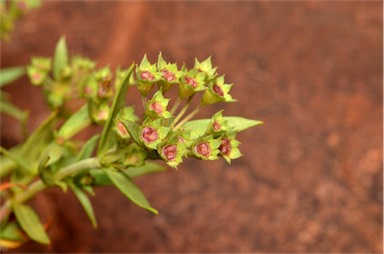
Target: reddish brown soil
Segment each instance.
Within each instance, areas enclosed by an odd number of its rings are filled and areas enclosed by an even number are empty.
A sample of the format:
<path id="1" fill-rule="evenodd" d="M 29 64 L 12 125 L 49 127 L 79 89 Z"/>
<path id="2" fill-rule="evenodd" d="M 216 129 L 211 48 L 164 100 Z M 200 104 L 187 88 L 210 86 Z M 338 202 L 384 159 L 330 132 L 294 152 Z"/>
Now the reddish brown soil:
<path id="1" fill-rule="evenodd" d="M 92 200 L 100 227 L 94 230 L 73 195 L 54 190 L 38 196 L 35 202 L 43 219 L 54 218 L 49 232 L 53 246 L 47 247 L 36 244 L 27 244 L 16 252 L 276 252 L 322 252 L 363 253 L 383 251 L 383 148 L 382 123 L 383 119 L 382 2 L 345 1 L 297 2 L 271 2 L 261 1 L 239 2 L 133 2 L 127 1 L 67 2 L 45 1 L 42 7 L 30 13 L 18 23 L 10 43 L 1 43 L 1 67 L 26 64 L 31 55 L 51 55 L 56 41 L 64 34 L 72 52 L 97 59 L 100 64 L 129 65 L 133 60 L 138 63 L 145 52 L 153 62 L 160 50 L 168 61 L 192 63 L 195 56 L 202 60 L 211 55 L 220 73 L 226 73 L 226 79 L 234 83 L 233 96 L 239 100 L 236 104 L 224 105 L 226 115 L 240 114 L 246 117 L 265 121 L 265 125 L 247 131 L 239 136 L 244 157 L 227 166 L 224 161 L 206 162 L 187 160 L 176 173 L 172 171 L 139 179 L 138 183 L 160 215 L 154 216 L 135 206 L 113 188 L 100 189 Z M 32 128 L 48 113 L 38 88 L 29 86 L 23 81 L 8 89 L 18 105 L 32 112 Z M 3 144 L 9 145 L 17 143 L 19 138 L 9 119 L 4 117 L 1 123 Z M 220 109 L 214 107 L 201 115 L 206 116 Z"/>

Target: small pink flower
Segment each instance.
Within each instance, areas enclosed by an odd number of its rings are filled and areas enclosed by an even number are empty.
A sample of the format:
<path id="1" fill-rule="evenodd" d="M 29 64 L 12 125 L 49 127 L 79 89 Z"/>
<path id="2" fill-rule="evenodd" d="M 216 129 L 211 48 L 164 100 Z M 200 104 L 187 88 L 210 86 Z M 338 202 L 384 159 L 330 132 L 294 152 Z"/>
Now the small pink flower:
<path id="1" fill-rule="evenodd" d="M 120 133 L 125 136 L 128 135 L 128 132 L 126 128 L 123 124 L 124 123 L 118 122 L 117 125 L 117 127 Z"/>
<path id="2" fill-rule="evenodd" d="M 215 120 L 213 124 L 213 128 L 215 131 L 219 131 L 221 129 L 221 125 L 218 123 L 219 122 Z"/>
<path id="3" fill-rule="evenodd" d="M 157 102 L 154 102 L 150 104 L 150 110 L 152 110 L 156 112 L 157 114 L 161 114 L 163 111 L 163 105 L 162 107 L 161 103 Z"/>
<path id="4" fill-rule="evenodd" d="M 167 81 L 171 81 L 175 80 L 175 74 L 172 72 L 167 70 L 163 70 L 162 73 L 163 78 Z"/>
<path id="5" fill-rule="evenodd" d="M 231 148 L 230 140 L 226 139 L 223 139 L 219 148 L 219 149 L 224 155 L 229 156 L 229 155 L 231 152 L 232 146 Z"/>
<path id="6" fill-rule="evenodd" d="M 174 145 L 168 145 L 164 147 L 163 146 L 162 152 L 165 157 L 168 161 L 172 161 L 177 157 L 177 153 L 178 151 L 176 146 Z"/>
<path id="7" fill-rule="evenodd" d="M 205 157 L 209 157 L 210 153 L 211 155 L 211 150 L 209 144 L 207 143 L 201 143 L 197 145 L 194 148 L 196 153 L 200 154 Z"/>
<path id="8" fill-rule="evenodd" d="M 148 126 L 149 127 L 145 127 L 142 131 L 142 139 L 147 143 L 151 143 L 157 140 L 158 139 L 158 135 L 157 130 L 152 127 Z"/>
<path id="9" fill-rule="evenodd" d="M 151 81 L 154 79 L 154 75 L 148 71 L 142 71 L 140 74 L 140 78 L 144 80 Z"/>
<path id="10" fill-rule="evenodd" d="M 222 97 L 224 96 L 224 93 L 220 86 L 219 86 L 216 84 L 214 84 L 213 87 L 213 91 L 218 95 Z"/>
<path id="11" fill-rule="evenodd" d="M 186 77 L 184 78 L 186 82 L 186 83 L 190 85 L 194 88 L 198 87 L 197 86 L 197 82 L 196 79 L 195 79 L 191 77 Z"/>

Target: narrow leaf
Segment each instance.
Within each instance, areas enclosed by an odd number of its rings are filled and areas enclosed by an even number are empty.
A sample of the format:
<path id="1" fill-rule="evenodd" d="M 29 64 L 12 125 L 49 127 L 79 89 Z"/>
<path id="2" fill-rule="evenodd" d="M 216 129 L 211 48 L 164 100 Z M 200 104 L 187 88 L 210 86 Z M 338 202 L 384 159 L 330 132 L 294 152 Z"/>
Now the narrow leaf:
<path id="1" fill-rule="evenodd" d="M 61 37 L 57 44 L 56 45 L 54 56 L 53 68 L 53 72 L 55 80 L 57 81 L 60 79 L 60 75 L 63 68 L 68 65 L 68 52 L 65 39 L 64 37 Z"/>
<path id="2" fill-rule="evenodd" d="M 147 160 L 143 166 L 135 167 L 130 167 L 126 169 L 122 170 L 122 172 L 131 178 L 135 178 L 154 173 L 158 173 L 162 172 L 166 170 L 166 168 L 154 162 L 148 161 Z M 93 180 L 93 181 L 92 185 L 96 186 L 111 185 L 112 183 L 110 179 L 106 174 L 104 170 L 98 169 L 94 169 L 96 170 L 92 170 L 88 173 L 92 176 Z"/>
<path id="3" fill-rule="evenodd" d="M 20 204 L 14 204 L 13 209 L 17 219 L 20 224 L 20 225 L 30 238 L 40 243 L 45 244 L 49 244 L 50 242 L 49 238 L 47 234 L 44 229 L 44 227 L 41 223 L 37 215 L 32 208 L 26 205 Z"/>
<path id="4" fill-rule="evenodd" d="M 138 145 L 142 147 L 144 147 L 143 143 L 140 138 L 140 126 L 136 123 L 126 120 L 120 120 L 123 124 L 127 130 L 130 136 L 134 142 Z"/>
<path id="5" fill-rule="evenodd" d="M 2 112 L 9 115 L 9 116 L 13 117 L 21 122 L 25 122 L 28 115 L 27 113 L 21 110 L 10 103 L 4 100 L 0 100 L 0 112 Z"/>
<path id="6" fill-rule="evenodd" d="M 0 87 L 2 87 L 9 84 L 19 78 L 23 75 L 25 74 L 25 67 L 10 67 L 12 68 L 8 68 L 0 70 Z"/>
<path id="7" fill-rule="evenodd" d="M 115 95 L 111 110 L 106 123 L 105 124 L 102 133 L 98 149 L 98 155 L 100 155 L 108 149 L 110 145 L 109 141 L 109 137 L 113 131 L 112 129 L 113 129 L 114 120 L 119 111 L 124 107 L 126 100 L 126 95 L 129 84 L 130 77 L 132 73 L 134 67 L 133 63 L 127 72 L 127 73 L 121 84 L 118 88 Z"/>
<path id="8" fill-rule="evenodd" d="M 86 159 L 90 157 L 91 157 L 93 151 L 96 145 L 99 138 L 99 135 L 97 134 L 87 141 L 83 146 L 77 158 L 78 161 Z"/>
<path id="9" fill-rule="evenodd" d="M 4 156 L 10 159 L 23 170 L 24 170 L 24 173 L 29 174 L 31 170 L 30 171 L 30 167 L 28 161 L 26 160 L 18 154 L 18 150 L 17 152 L 13 152 L 6 149 L 2 147 L 0 147 L 0 153 L 4 154 Z"/>
<path id="10" fill-rule="evenodd" d="M 115 171 L 111 169 L 104 169 L 104 171 L 109 178 L 118 189 L 128 198 L 134 203 L 140 207 L 149 211 L 155 214 L 158 214 L 158 211 L 156 209 L 152 208 L 148 201 L 142 192 L 136 184 L 132 181 L 130 177 L 125 174 L 121 172 Z"/>
<path id="11" fill-rule="evenodd" d="M 53 123 L 56 118 L 58 111 L 55 111 L 51 113 L 51 114 L 33 133 L 26 141 L 23 146 L 22 146 L 20 155 L 25 157 L 29 159 L 35 159 L 36 156 L 40 156 L 41 146 L 45 144 L 48 142 L 52 141 L 53 137 L 52 130 L 51 132 L 51 127 Z"/>
<path id="12" fill-rule="evenodd" d="M 65 140 L 70 138 L 91 124 L 91 119 L 89 115 L 88 108 L 88 104 L 86 104 L 81 108 L 68 119 L 62 126 L 58 132 L 58 137 L 61 138 L 65 139 Z"/>
<path id="13" fill-rule="evenodd" d="M 97 223 L 95 215 L 93 210 L 92 205 L 87 195 L 77 186 L 74 183 L 70 182 L 69 181 L 69 186 L 81 204 L 84 209 L 94 228 L 97 228 Z"/>

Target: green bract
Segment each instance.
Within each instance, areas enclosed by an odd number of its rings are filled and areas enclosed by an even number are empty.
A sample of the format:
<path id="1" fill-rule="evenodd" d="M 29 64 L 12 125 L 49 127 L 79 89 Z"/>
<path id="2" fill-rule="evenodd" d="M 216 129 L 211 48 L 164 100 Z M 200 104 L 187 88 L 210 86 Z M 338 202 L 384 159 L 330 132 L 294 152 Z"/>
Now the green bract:
<path id="1" fill-rule="evenodd" d="M 199 71 L 199 72 L 203 72 L 205 74 L 205 78 L 207 81 L 211 80 L 216 77 L 216 71 L 217 67 L 212 68 L 211 57 L 206 58 L 203 62 L 199 62 L 198 59 L 195 58 L 194 70 L 195 69 Z"/>
<path id="2" fill-rule="evenodd" d="M 202 100 L 202 103 L 207 104 L 211 104 L 219 102 L 235 102 L 235 101 L 229 93 L 230 90 L 233 84 L 225 84 L 224 81 L 224 75 L 223 75 L 210 82 L 208 85 L 208 89 L 204 92 Z"/>

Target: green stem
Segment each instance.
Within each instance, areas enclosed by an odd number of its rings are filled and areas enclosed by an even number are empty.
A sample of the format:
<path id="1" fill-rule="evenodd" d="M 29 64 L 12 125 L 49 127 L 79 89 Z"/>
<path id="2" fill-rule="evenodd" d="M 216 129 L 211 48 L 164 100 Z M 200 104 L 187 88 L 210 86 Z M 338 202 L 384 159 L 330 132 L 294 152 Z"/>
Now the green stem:
<path id="1" fill-rule="evenodd" d="M 180 97 L 178 97 L 171 110 L 170 111 L 171 114 L 173 115 L 179 106 L 182 100 Z"/>
<path id="2" fill-rule="evenodd" d="M 189 97 L 186 104 L 185 105 L 181 110 L 174 120 L 173 121 L 170 127 L 173 128 L 177 123 L 183 116 L 185 114 L 189 107 L 192 99 L 193 97 L 193 95 Z"/>
<path id="3" fill-rule="evenodd" d="M 49 187 L 40 179 L 32 183 L 27 190 L 16 194 L 12 200 L 8 199 L 0 209 L 0 221 L 8 217 L 11 210 L 10 208 L 13 202 L 22 203 L 34 197 L 38 193 Z M 81 172 L 91 169 L 100 168 L 101 166 L 99 162 L 98 158 L 90 158 L 75 163 L 63 168 L 55 175 L 54 180 L 57 181 L 63 180 L 63 179 L 72 175 L 75 175 Z"/>
<path id="4" fill-rule="evenodd" d="M 204 106 L 200 105 L 196 108 L 181 121 L 172 129 L 175 131 L 182 126 L 187 122 L 193 118 L 201 109 Z"/>

